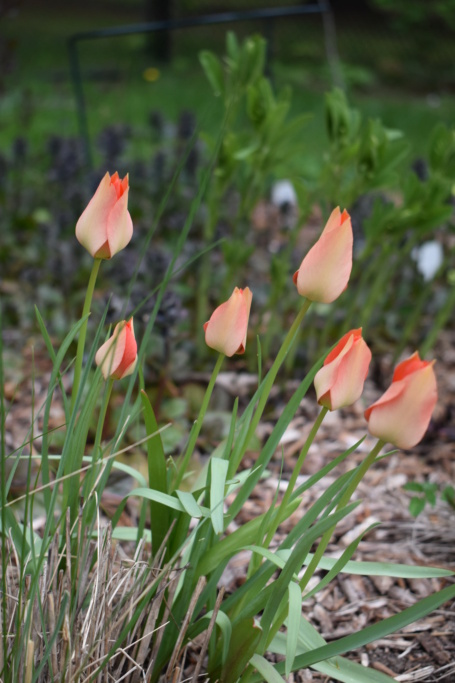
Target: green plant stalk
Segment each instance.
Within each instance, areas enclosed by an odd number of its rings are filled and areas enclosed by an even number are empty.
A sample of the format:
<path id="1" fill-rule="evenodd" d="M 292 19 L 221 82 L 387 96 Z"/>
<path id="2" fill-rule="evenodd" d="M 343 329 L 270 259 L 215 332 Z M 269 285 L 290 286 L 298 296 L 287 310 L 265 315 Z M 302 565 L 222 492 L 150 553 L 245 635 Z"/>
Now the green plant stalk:
<path id="1" fill-rule="evenodd" d="M 78 341 L 73 383 L 71 405 L 71 412 L 74 410 L 77 394 L 78 393 L 82 368 L 88 320 L 96 281 L 101 262 L 101 259 L 95 257 L 87 288 L 85 300 L 82 314 L 82 318 L 86 317 L 86 318 L 81 328 Z"/>
<path id="2" fill-rule="evenodd" d="M 289 501 L 294 490 L 297 479 L 309 450 L 320 427 L 329 409 L 323 406 L 314 423 L 303 447 L 302 448 L 290 478 L 285 493 L 281 502 L 276 521 L 272 526 L 268 533 L 265 543 L 265 547 L 268 547 L 279 525 L 284 521 L 285 517 L 282 513 L 286 508 Z"/>
<path id="3" fill-rule="evenodd" d="M 361 480 L 374 461 L 385 444 L 385 441 L 379 439 L 376 444 L 362 463 L 348 485 L 337 506 L 338 510 L 347 505 Z M 334 530 L 334 526 L 324 534 L 312 559 L 299 583 L 302 593 L 312 576 L 330 540 Z"/>
<path id="4" fill-rule="evenodd" d="M 231 460 L 228 474 L 228 478 L 234 476 L 243 457 L 245 451 L 253 436 L 261 418 L 271 390 L 278 372 L 290 349 L 294 341 L 302 321 L 312 302 L 305 298 L 303 304 L 282 344 L 274 361 L 264 380 L 264 386 L 259 399 L 257 407 L 249 428 L 243 441 L 240 448 L 236 449 Z"/>
<path id="5" fill-rule="evenodd" d="M 329 408 L 323 407 L 315 421 L 311 430 L 302 448 L 290 478 L 284 495 L 271 522 L 267 535 L 263 543 L 263 548 L 268 548 L 279 526 L 286 518 L 285 511 L 293 492 L 297 479 L 309 450 Z M 254 553 L 249 566 L 247 575 L 247 579 L 251 577 L 259 568 L 262 562 L 262 558 Z"/>
<path id="6" fill-rule="evenodd" d="M 96 464 L 101 458 L 102 453 L 101 448 L 101 442 L 105 420 L 114 382 L 114 379 L 109 379 L 105 388 L 102 404 L 97 424 L 97 429 L 92 454 L 92 460 L 91 467 L 84 481 L 84 497 L 85 499 L 89 498 L 91 490 L 96 480 Z M 90 506 L 85 504 L 84 511 L 84 520 L 87 521 L 87 516 L 85 512 Z M 91 521 L 89 517 L 88 524 Z"/>
<path id="7" fill-rule="evenodd" d="M 205 393 L 199 413 L 190 435 L 188 446 L 183 457 L 178 465 L 177 473 L 175 479 L 171 488 L 171 492 L 178 488 L 186 471 L 189 462 L 194 450 L 203 422 L 215 384 L 218 375 L 225 356 L 224 354 L 220 353 L 217 360 L 210 379 L 207 389 Z"/>
<path id="8" fill-rule="evenodd" d="M 368 469 L 373 463 L 381 450 L 385 444 L 384 440 L 379 440 L 357 470 L 347 487 L 337 506 L 337 511 L 348 504 L 352 495 Z M 336 527 L 332 527 L 323 535 L 316 551 L 299 583 L 300 590 L 303 591 L 313 575 L 328 544 L 335 528 Z M 276 618 L 271 627 L 266 646 L 267 648 L 285 620 L 288 608 L 287 604 L 285 603 Z"/>

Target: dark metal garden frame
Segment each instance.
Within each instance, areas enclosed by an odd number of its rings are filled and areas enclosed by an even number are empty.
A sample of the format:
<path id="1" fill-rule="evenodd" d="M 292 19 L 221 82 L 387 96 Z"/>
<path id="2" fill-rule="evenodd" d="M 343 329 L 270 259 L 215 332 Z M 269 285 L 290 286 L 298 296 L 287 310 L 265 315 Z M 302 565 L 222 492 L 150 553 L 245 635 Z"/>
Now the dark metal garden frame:
<path id="1" fill-rule="evenodd" d="M 91 149 L 82 77 L 79 59 L 78 45 L 81 41 L 136 34 L 145 34 L 168 30 L 172 30 L 217 24 L 230 23 L 253 20 L 261 20 L 267 22 L 274 19 L 311 14 L 323 14 L 331 12 L 328 0 L 320 0 L 316 3 L 298 6 L 278 7 L 253 10 L 237 11 L 209 14 L 172 20 L 157 21 L 112 27 L 77 33 L 72 35 L 68 39 L 68 45 L 71 75 L 76 101 L 79 131 L 84 145 L 87 164 L 91 167 Z"/>

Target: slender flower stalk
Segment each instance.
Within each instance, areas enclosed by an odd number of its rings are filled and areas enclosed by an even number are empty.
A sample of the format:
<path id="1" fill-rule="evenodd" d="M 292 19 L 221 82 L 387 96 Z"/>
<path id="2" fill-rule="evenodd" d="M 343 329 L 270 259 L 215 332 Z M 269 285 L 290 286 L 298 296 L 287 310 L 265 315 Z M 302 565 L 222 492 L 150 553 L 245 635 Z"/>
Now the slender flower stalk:
<path id="1" fill-rule="evenodd" d="M 92 460 L 91 467 L 84 481 L 84 498 L 89 498 L 92 488 L 96 483 L 96 473 L 98 470 L 95 465 L 101 458 L 102 453 L 101 448 L 101 443 L 107 411 L 111 395 L 114 382 L 114 379 L 109 379 L 106 385 L 101 408 L 98 420 L 96 433 L 92 453 Z"/>
<path id="2" fill-rule="evenodd" d="M 373 463 L 381 450 L 385 444 L 383 440 L 379 440 L 364 460 L 353 476 L 337 506 L 337 510 L 339 510 L 348 504 L 352 495 L 368 469 Z M 300 581 L 299 586 L 302 593 L 315 572 L 334 531 L 335 525 L 323 534 L 318 547 Z M 288 609 L 287 605 L 284 605 L 277 615 L 270 629 L 267 639 L 266 648 L 273 639 L 285 620 Z"/>
<path id="3" fill-rule="evenodd" d="M 279 507 L 274 521 L 270 527 L 264 542 L 264 547 L 267 548 L 272 540 L 279 525 L 286 519 L 286 515 L 285 511 L 294 490 L 297 479 L 309 450 L 320 427 L 329 409 L 324 406 L 319 413 L 302 448 L 290 478 L 285 492 Z M 256 558 L 258 559 L 260 563 L 260 558 Z M 254 573 L 254 569 L 251 573 Z"/>
<path id="4" fill-rule="evenodd" d="M 348 504 L 359 483 L 363 478 L 365 474 L 370 467 L 385 444 L 385 441 L 379 439 L 373 448 L 356 471 L 348 485 L 337 506 L 337 510 L 339 510 Z M 336 527 L 332 527 L 323 535 L 317 549 L 304 574 L 299 584 L 302 591 L 304 590 L 315 571 Z"/>
<path id="5" fill-rule="evenodd" d="M 253 436 L 261 418 L 278 372 L 288 353 L 293 343 L 304 317 L 312 302 L 308 299 L 304 299 L 304 302 L 285 338 L 271 367 L 264 379 L 264 386 L 260 396 L 256 410 L 247 433 L 241 445 L 236 451 L 230 461 L 229 476 L 233 476 L 237 470 L 244 453 L 245 449 Z"/>
<path id="6" fill-rule="evenodd" d="M 214 368 L 205 394 L 201 406 L 198 416 L 191 431 L 189 441 L 185 452 L 179 463 L 176 476 L 172 486 L 172 491 L 178 488 L 185 474 L 189 462 L 194 450 L 203 422 L 210 400 L 222 363 L 226 355 L 220 353 L 217 360 Z"/>
<path id="7" fill-rule="evenodd" d="M 74 409 L 75 405 L 80 383 L 85 345 L 88 320 L 96 281 L 101 262 L 101 258 L 95 258 L 93 264 L 87 288 L 85 300 L 82 315 L 85 319 L 81 327 L 78 341 L 72 392 L 71 407 L 72 412 Z"/>
<path id="8" fill-rule="evenodd" d="M 326 407 L 322 407 L 301 450 L 288 483 L 285 493 L 281 502 L 280 507 L 283 513 L 293 493 L 297 479 L 309 450 L 320 427 L 329 409 Z M 278 516 L 276 528 L 285 519 L 285 515 L 283 514 Z M 272 540 L 274 533 L 272 533 L 269 542 Z M 270 536 L 270 531 L 268 537 Z"/>

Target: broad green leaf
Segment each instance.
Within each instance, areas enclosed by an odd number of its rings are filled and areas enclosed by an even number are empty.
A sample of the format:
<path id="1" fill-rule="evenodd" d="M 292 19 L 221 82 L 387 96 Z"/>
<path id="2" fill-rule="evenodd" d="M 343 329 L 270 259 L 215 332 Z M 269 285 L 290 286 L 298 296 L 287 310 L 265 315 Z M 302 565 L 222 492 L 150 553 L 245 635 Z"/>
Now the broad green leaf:
<path id="1" fill-rule="evenodd" d="M 424 491 L 424 487 L 422 483 L 414 482 L 409 482 L 405 484 L 401 487 L 405 490 L 409 491 L 418 492 L 420 493 Z"/>
<path id="2" fill-rule="evenodd" d="M 233 629 L 228 656 L 222 670 L 221 680 L 225 683 L 236 683 L 254 654 L 261 635 L 261 629 L 255 625 L 253 619 L 247 619 L 237 624 Z M 211 674 L 211 679 L 216 680 L 216 672 L 209 672 Z"/>
<path id="3" fill-rule="evenodd" d="M 287 639 L 286 646 L 285 675 L 287 679 L 292 671 L 297 649 L 299 628 L 302 612 L 302 597 L 301 590 L 297 582 L 291 581 L 288 586 L 289 598 L 288 600 L 289 604 L 287 624 Z"/>
<path id="4" fill-rule="evenodd" d="M 426 502 L 425 498 L 413 497 L 409 503 L 409 511 L 412 516 L 416 517 L 424 510 Z"/>
<path id="5" fill-rule="evenodd" d="M 224 665 L 227 660 L 229 652 L 229 648 L 232 634 L 232 626 L 229 618 L 226 613 L 220 610 L 216 616 L 216 623 L 219 627 L 222 633 L 222 664 Z M 211 610 L 201 617 L 201 620 L 210 620 L 213 614 L 213 610 Z"/>
<path id="6" fill-rule="evenodd" d="M 256 668 L 263 678 L 268 683 L 283 683 L 283 679 L 277 672 L 273 665 L 263 657 L 258 654 L 254 654 L 250 660 L 250 664 Z"/>
<path id="7" fill-rule="evenodd" d="M 347 561 L 343 566 L 339 573 L 347 573 L 356 575 L 373 576 L 386 576 L 394 578 L 416 579 L 427 578 L 437 578 L 454 576 L 455 572 L 447 569 L 433 567 L 395 564 L 389 563 L 354 561 Z M 336 558 L 323 556 L 317 567 L 330 572 L 350 550 L 359 543 L 361 539 L 366 533 L 377 525 L 373 524 L 352 543 L 346 549 L 340 558 Z M 288 549 L 279 550 L 274 554 L 261 548 L 251 547 L 251 549 L 262 554 L 266 558 L 273 561 L 276 566 L 283 567 L 290 556 L 292 551 Z M 313 557 L 313 553 L 308 553 L 305 560 L 304 565 L 308 565 Z M 273 554 L 273 560 L 268 556 Z"/>
<path id="8" fill-rule="evenodd" d="M 435 578 L 453 576 L 455 572 L 447 569 L 433 567 L 405 565 L 389 563 L 375 562 L 349 561 L 344 566 L 343 573 L 370 576 L 387 576 L 397 578 L 415 579 L 424 578 Z M 323 556 L 318 567 L 325 570 L 331 570 L 339 559 Z M 308 553 L 305 564 L 311 560 L 313 555 Z"/>
<path id="9" fill-rule="evenodd" d="M 221 534 L 224 529 L 224 512 L 223 508 L 225 495 L 226 480 L 229 464 L 227 460 L 217 458 L 211 460 L 210 502 L 211 518 L 213 528 L 216 534 Z"/>
<path id="10" fill-rule="evenodd" d="M 197 505 L 196 501 L 192 497 L 192 501 L 185 499 L 186 506 L 179 500 L 173 496 L 161 492 L 146 488 L 136 488 L 129 493 L 120 503 L 112 519 L 112 525 L 114 529 L 118 521 L 128 499 L 129 498 L 135 496 L 159 503 L 179 512 L 187 512 L 188 505 L 196 512 L 197 510 L 197 517 L 204 516 L 209 516 L 210 512 L 208 509 Z"/>
<path id="11" fill-rule="evenodd" d="M 226 45 L 227 53 L 232 60 L 237 61 L 239 54 L 239 46 L 237 38 L 233 31 L 228 31 L 226 35 Z"/>
<path id="12" fill-rule="evenodd" d="M 146 433 L 150 438 L 146 441 L 147 452 L 148 474 L 148 483 L 149 487 L 164 493 L 168 493 L 167 482 L 166 459 L 161 436 L 154 412 L 153 408 L 145 391 L 141 391 L 141 396 Z M 152 535 L 154 552 L 156 552 L 161 546 L 168 530 L 170 521 L 169 509 L 161 504 L 151 501 L 150 504 L 150 523 Z"/>
<path id="13" fill-rule="evenodd" d="M 199 518 L 203 516 L 201 508 L 197 503 L 195 499 L 191 493 L 186 491 L 176 490 L 175 492 L 178 498 L 182 504 L 185 510 L 189 516 L 195 518 Z"/>
<path id="14" fill-rule="evenodd" d="M 221 96 L 224 92 L 224 75 L 222 66 L 219 60 L 212 51 L 204 50 L 199 53 L 199 59 L 207 78 L 213 90 L 215 96 Z"/>
<path id="15" fill-rule="evenodd" d="M 119 540 L 137 543 L 137 536 L 138 536 L 136 527 L 121 527 L 117 526 L 112 533 L 112 538 Z M 152 535 L 150 529 L 145 529 L 143 535 L 146 542 L 150 543 L 152 540 Z M 98 530 L 94 529 L 92 533 L 92 537 L 98 537 L 100 534 Z"/>

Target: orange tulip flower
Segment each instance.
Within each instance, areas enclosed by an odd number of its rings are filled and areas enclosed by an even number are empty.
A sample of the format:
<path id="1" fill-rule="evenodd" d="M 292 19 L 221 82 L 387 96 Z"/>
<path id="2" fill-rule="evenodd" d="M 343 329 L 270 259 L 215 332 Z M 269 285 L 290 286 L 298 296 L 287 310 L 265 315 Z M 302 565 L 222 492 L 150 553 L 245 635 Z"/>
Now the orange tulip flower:
<path id="1" fill-rule="evenodd" d="M 247 287 L 243 290 L 236 287 L 229 299 L 218 307 L 213 313 L 209 321 L 204 325 L 205 339 L 208 346 L 230 357 L 237 353 L 242 355 L 245 351 L 248 323 L 252 299 L 252 291 Z"/>
<path id="2" fill-rule="evenodd" d="M 430 362 L 421 360 L 417 352 L 409 358 L 398 364 L 395 369 L 391 385 L 382 396 L 365 411 L 365 417 L 369 423 L 368 428 L 371 434 L 402 449 L 409 449 L 416 445 L 422 439 L 430 421 L 437 399 L 437 390 L 436 379 L 433 367 L 435 361 Z"/>
<path id="3" fill-rule="evenodd" d="M 112 335 L 98 350 L 95 357 L 95 362 L 100 368 L 105 379 L 121 379 L 133 373 L 137 362 L 137 344 L 135 338 L 133 326 L 133 318 L 128 321 L 123 321 L 117 324 Z"/>
<path id="4" fill-rule="evenodd" d="M 304 258 L 299 269 L 293 276 L 293 280 L 297 287 L 298 293 L 312 301 L 324 303 L 331 303 L 346 289 L 352 268 L 353 234 L 350 216 L 345 209 L 341 214 L 338 206 L 332 213 L 320 237 Z"/>
<path id="5" fill-rule="evenodd" d="M 121 181 L 116 171 L 112 177 L 106 173 L 91 200 L 77 222 L 76 229 L 76 236 L 78 240 L 90 253 L 94 258 L 109 259 L 126 246 L 132 238 L 133 228 L 131 217 L 128 211 L 128 175 Z"/>
<path id="6" fill-rule="evenodd" d="M 364 382 L 367 375 L 372 355 L 370 350 L 363 338 L 361 328 L 349 332 L 342 337 L 336 346 L 327 356 L 322 367 L 315 376 L 314 381 L 317 395 L 318 403 L 332 411 L 355 402 L 360 396 L 363 390 Z"/>

